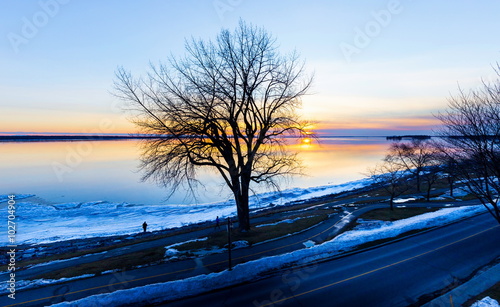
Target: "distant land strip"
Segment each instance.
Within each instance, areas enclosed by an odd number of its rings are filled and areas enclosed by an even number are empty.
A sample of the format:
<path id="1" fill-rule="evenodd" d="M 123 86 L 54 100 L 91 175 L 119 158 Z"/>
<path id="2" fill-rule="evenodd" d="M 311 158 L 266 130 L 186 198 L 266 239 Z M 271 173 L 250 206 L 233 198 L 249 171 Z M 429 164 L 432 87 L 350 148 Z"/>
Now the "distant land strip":
<path id="1" fill-rule="evenodd" d="M 35 142 L 58 141 L 84 141 L 107 140 L 116 140 L 139 139 L 147 139 L 158 138 L 158 136 L 152 135 L 0 135 L 0 142 Z"/>
<path id="2" fill-rule="evenodd" d="M 427 135 L 402 135 L 400 136 L 387 136 L 386 139 L 389 140 L 402 140 L 406 139 L 411 140 L 424 140 L 431 139 L 431 136 Z"/>
<path id="3" fill-rule="evenodd" d="M 141 134 L 119 135 L 14 135 L 0 135 L 0 142 L 39 142 L 62 141 L 93 141 L 120 140 L 143 139 L 155 139 L 167 136 Z M 386 140 L 395 140 L 430 139 L 432 136 L 424 135 L 403 135 L 399 136 L 395 135 L 396 136 L 386 136 Z M 319 136 L 319 138 L 339 138 L 346 137 L 348 136 Z M 296 138 L 291 136 L 285 138 Z"/>

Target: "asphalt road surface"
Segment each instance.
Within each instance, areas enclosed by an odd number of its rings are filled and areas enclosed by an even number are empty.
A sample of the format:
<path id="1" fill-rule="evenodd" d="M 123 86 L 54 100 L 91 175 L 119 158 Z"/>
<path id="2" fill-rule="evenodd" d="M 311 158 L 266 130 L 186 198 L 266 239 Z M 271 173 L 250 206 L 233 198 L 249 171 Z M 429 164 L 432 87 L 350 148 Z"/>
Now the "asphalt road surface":
<path id="1" fill-rule="evenodd" d="M 166 303 L 160 306 L 340 306 L 418 306 L 425 302 L 427 295 L 467 278 L 478 269 L 490 263 L 500 256 L 500 225 L 488 214 L 483 214 L 473 218 L 380 247 L 338 259 L 310 265 L 300 268 L 284 270 L 273 276 L 254 282 L 203 295 L 174 302 Z"/>

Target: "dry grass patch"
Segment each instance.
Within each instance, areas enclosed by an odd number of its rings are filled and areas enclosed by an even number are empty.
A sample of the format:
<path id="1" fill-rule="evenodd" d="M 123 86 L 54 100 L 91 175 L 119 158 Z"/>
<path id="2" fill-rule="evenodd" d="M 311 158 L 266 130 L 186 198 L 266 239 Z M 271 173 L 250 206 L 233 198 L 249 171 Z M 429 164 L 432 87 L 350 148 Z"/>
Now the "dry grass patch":
<path id="1" fill-rule="evenodd" d="M 55 254 L 48 256 L 37 258 L 27 260 L 19 261 L 15 264 L 20 268 L 24 268 L 24 267 L 52 261 L 69 259 L 86 255 L 91 254 L 98 253 L 141 243 L 152 241 L 186 233 L 191 232 L 191 229 L 181 229 L 181 230 L 166 234 L 163 234 L 145 237 L 114 244 L 101 247 L 92 248 L 86 249 L 81 249 L 73 252 L 69 252 L 62 254 Z M 0 266 L 0 271 L 8 269 L 6 265 Z M 202 227 L 198 229 L 204 229 L 209 227 Z"/>
<path id="2" fill-rule="evenodd" d="M 123 255 L 105 259 L 95 262 L 78 265 L 46 273 L 33 277 L 33 279 L 56 279 L 80 276 L 87 274 L 99 274 L 104 271 L 111 270 L 127 270 L 142 265 L 146 265 L 161 261 L 164 256 L 165 250 L 163 246 L 152 248 L 141 251 Z"/>
<path id="3" fill-rule="evenodd" d="M 358 218 L 367 219 L 387 221 L 394 221 L 411 217 L 419 215 L 430 212 L 435 212 L 440 208 L 412 208 L 406 207 L 404 208 L 394 208 L 394 210 L 390 210 L 389 208 L 378 209 L 372 210 L 363 214 Z"/>
<path id="4" fill-rule="evenodd" d="M 250 232 L 242 233 L 235 229 L 232 230 L 231 237 L 233 242 L 243 240 L 253 244 L 264 241 L 281 237 L 291 233 L 298 232 L 313 226 L 327 219 L 329 214 L 323 213 L 323 214 L 307 217 L 297 220 L 292 223 L 281 223 L 274 225 L 259 227 L 253 227 Z M 221 230 L 210 235 L 207 240 L 201 241 L 195 241 L 176 246 L 175 249 L 182 251 L 197 250 L 204 249 L 208 250 L 214 247 L 223 248 L 227 243 L 227 233 L 225 230 Z"/>
<path id="5" fill-rule="evenodd" d="M 53 271 L 36 276 L 32 279 L 59 279 L 65 277 L 74 277 L 86 274 L 99 274 L 104 271 L 111 270 L 127 270 L 142 265 L 147 265 L 156 263 L 162 261 L 164 257 L 165 248 L 162 246 L 101 260 L 96 262 L 88 263 Z M 254 227 L 250 232 L 242 233 L 235 229 L 232 230 L 232 241 L 244 240 L 252 244 L 279 237 L 306 229 L 319 223 L 327 219 L 329 214 L 322 214 L 300 219 L 292 223 L 281 223 L 274 225 L 259 227 Z M 174 247 L 180 251 L 187 251 L 205 249 L 209 250 L 215 247 L 223 248 L 227 243 L 227 232 L 223 230 L 211 234 L 207 240 L 190 242 Z M 220 229 L 224 229 L 223 225 Z"/>

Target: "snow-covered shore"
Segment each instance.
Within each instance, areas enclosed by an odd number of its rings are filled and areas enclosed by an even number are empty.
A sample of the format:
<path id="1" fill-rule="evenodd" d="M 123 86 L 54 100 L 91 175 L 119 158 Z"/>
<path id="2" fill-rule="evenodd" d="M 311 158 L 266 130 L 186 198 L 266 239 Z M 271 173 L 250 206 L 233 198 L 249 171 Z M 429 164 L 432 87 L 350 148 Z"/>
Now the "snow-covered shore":
<path id="1" fill-rule="evenodd" d="M 17 235 L 16 239 L 18 244 L 36 244 L 93 237 L 134 234 L 142 231 L 142 223 L 147 220 L 148 230 L 152 231 L 173 228 L 213 220 L 218 216 L 222 218 L 236 215 L 236 208 L 232 200 L 216 203 L 192 205 L 156 205 L 121 203 L 111 203 L 104 201 L 85 202 L 85 203 L 74 202 L 55 204 L 46 204 L 35 201 L 23 200 L 18 198 L 16 214 L 16 219 L 22 230 Z M 251 209 L 256 210 L 277 206 L 287 205 L 292 202 L 363 188 L 371 184 L 372 180 L 368 178 L 338 185 L 330 185 L 306 188 L 293 188 L 279 192 L 270 192 L 252 196 L 250 202 Z M 8 199 L 6 195 L 0 195 L 0 207 L 5 204 Z M 1 239 L 0 244 L 7 244 L 6 237 Z M 7 227 L 1 224 L 0 228 Z M 31 196 L 27 195 L 23 198 Z"/>

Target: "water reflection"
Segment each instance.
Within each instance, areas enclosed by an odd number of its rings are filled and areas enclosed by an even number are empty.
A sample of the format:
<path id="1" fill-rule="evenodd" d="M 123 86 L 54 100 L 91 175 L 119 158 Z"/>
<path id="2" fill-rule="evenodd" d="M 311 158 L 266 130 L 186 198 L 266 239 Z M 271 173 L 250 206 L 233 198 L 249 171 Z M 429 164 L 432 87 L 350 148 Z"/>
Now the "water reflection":
<path id="1" fill-rule="evenodd" d="M 0 181 L 2 185 L 0 193 L 34 194 L 50 202 L 77 202 L 101 200 L 114 202 L 186 204 L 197 202 L 204 203 L 230 199 L 231 195 L 214 173 L 207 171 L 199 173 L 203 185 L 199 188 L 199 199 L 191 199 L 185 191 L 178 191 L 168 201 L 163 200 L 169 192 L 153 183 L 140 181 L 141 174 L 138 169 L 140 150 L 137 140 L 122 141 L 51 142 L 0 143 L 0 169 Z M 284 183 L 283 188 L 292 187 L 305 187 L 341 183 L 362 178 L 366 169 L 379 161 L 384 155 L 389 143 L 383 138 L 372 137 L 370 138 L 340 138 L 306 139 L 289 144 L 291 150 L 300 152 L 299 156 L 302 161 L 307 175 L 294 178 Z"/>
<path id="2" fill-rule="evenodd" d="M 307 143 L 300 143 L 290 147 L 300 152 L 299 156 L 303 161 L 307 176 L 293 180 L 292 184 L 296 186 L 312 186 L 328 184 L 339 184 L 344 182 L 363 178 L 367 168 L 375 164 L 385 156 L 389 143 L 383 138 L 379 138 L 371 137 L 369 138 L 324 138 Z"/>

